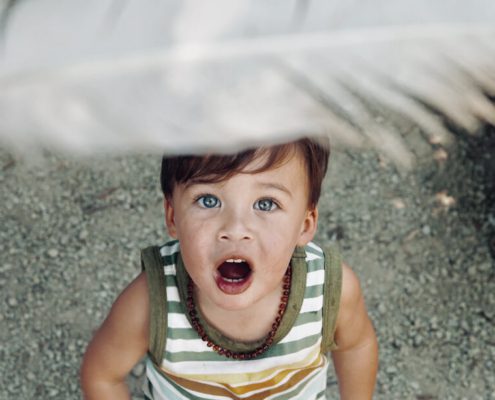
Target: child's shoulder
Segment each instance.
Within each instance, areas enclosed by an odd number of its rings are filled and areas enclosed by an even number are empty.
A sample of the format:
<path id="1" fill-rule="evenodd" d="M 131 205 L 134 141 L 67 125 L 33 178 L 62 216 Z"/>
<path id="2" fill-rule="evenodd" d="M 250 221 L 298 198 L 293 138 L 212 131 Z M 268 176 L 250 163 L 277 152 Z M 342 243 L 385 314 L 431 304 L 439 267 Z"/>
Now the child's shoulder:
<path id="1" fill-rule="evenodd" d="M 358 277 L 351 267 L 344 262 L 342 262 L 342 291 L 341 300 L 342 306 L 347 306 L 351 305 L 356 302 L 361 298 L 362 294 L 361 285 Z"/>
<path id="2" fill-rule="evenodd" d="M 347 263 L 342 262 L 342 277 L 340 303 L 337 319 L 336 330 L 336 340 L 339 350 L 345 350 L 346 348 L 353 347 L 359 339 L 361 327 L 367 327 L 369 319 L 366 308 L 363 294 L 359 278 Z"/>
<path id="3" fill-rule="evenodd" d="M 149 307 L 148 285 L 146 276 L 144 272 L 141 272 L 120 294 L 115 301 L 112 307 L 111 314 L 115 316 L 120 323 L 128 324 L 132 324 L 136 326 L 145 326 L 148 324 L 147 317 L 148 313 L 142 311 L 146 311 Z"/>
<path id="4" fill-rule="evenodd" d="M 81 383 L 86 390 L 95 389 L 94 384 L 98 382 L 110 382 L 123 381 L 129 371 L 148 350 L 148 329 L 149 321 L 147 283 L 145 275 L 142 273 L 123 290 L 114 303 L 107 317 L 95 334 L 85 353 L 81 369 Z"/>

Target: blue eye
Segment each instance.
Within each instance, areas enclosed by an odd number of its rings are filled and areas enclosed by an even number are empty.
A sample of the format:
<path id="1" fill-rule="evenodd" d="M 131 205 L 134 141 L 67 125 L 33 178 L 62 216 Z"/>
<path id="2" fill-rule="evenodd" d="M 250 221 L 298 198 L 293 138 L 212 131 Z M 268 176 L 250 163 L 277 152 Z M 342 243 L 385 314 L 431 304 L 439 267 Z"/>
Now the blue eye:
<path id="1" fill-rule="evenodd" d="M 255 202 L 254 207 L 256 210 L 265 211 L 272 211 L 279 206 L 271 199 L 262 199 Z"/>
<path id="2" fill-rule="evenodd" d="M 202 195 L 196 200 L 201 207 L 206 208 L 212 208 L 219 207 L 221 203 L 219 199 L 216 197 L 212 195 Z"/>

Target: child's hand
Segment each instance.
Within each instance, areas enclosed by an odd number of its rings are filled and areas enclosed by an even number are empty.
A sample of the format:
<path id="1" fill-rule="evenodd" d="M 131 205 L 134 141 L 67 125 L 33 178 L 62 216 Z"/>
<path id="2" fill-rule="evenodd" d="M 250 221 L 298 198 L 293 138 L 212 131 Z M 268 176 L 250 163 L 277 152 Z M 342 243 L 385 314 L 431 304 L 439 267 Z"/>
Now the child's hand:
<path id="1" fill-rule="evenodd" d="M 84 398 L 88 400 L 97 399 L 104 399 L 108 400 L 117 399 L 131 399 L 125 380 L 128 373 L 147 351 L 148 347 L 149 303 L 146 275 L 142 272 L 120 295 L 113 305 L 109 315 L 95 334 L 85 353 L 81 370 L 81 384 Z"/>
<path id="2" fill-rule="evenodd" d="M 343 277 L 341 302 L 336 326 L 335 341 L 338 347 L 331 353 L 338 379 L 341 399 L 359 400 L 372 398 L 375 384 L 378 364 L 378 347 L 375 332 L 367 313 L 359 282 L 356 276 L 348 266 L 343 265 Z"/>

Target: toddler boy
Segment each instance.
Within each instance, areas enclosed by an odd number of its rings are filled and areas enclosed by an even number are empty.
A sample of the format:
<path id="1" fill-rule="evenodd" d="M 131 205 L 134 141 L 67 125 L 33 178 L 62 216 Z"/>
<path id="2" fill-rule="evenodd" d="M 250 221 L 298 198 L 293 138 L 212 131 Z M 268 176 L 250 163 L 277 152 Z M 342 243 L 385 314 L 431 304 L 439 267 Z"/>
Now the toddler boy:
<path id="1" fill-rule="evenodd" d="M 175 240 L 160 247 L 147 249 L 143 254 L 144 270 L 119 296 L 106 319 L 93 338 L 84 357 L 81 373 L 82 388 L 86 399 L 129 399 L 125 378 L 134 365 L 148 352 L 145 397 L 156 399 L 325 399 L 329 349 L 337 374 L 341 399 L 371 399 L 375 383 L 377 367 L 377 344 L 374 330 L 368 316 L 358 280 L 350 268 L 341 262 L 335 250 L 325 252 L 311 241 L 316 231 L 318 216 L 317 204 L 329 157 L 329 146 L 320 140 L 304 138 L 280 145 L 254 148 L 231 155 L 175 156 L 163 158 L 161 181 L 164 194 L 165 219 L 169 234 Z"/>

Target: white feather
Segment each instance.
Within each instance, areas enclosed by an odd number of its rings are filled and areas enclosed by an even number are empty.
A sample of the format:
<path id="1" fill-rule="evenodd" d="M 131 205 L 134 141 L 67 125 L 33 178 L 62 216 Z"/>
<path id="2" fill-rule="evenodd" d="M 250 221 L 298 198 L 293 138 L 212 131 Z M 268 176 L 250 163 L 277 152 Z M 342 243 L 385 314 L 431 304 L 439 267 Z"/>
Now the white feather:
<path id="1" fill-rule="evenodd" d="M 411 120 L 421 128 L 427 142 L 437 145 L 447 144 L 451 137 L 439 114 L 472 133 L 483 123 L 495 124 L 495 107 L 486 96 L 495 94 L 495 6 L 492 0 L 479 0 L 463 3 L 452 0 L 439 2 L 378 0 L 273 2 L 216 0 L 211 2 L 134 0 L 118 3 L 110 1 L 43 0 L 39 1 L 17 1 L 8 11 L 3 37 L 3 53 L 0 60 L 0 144 L 12 150 L 27 151 L 44 147 L 81 154 L 140 151 L 179 152 L 227 151 L 257 144 L 270 143 L 307 134 L 326 134 L 339 144 L 358 146 L 368 143 L 378 148 L 402 165 L 411 166 L 415 159 L 399 132 L 377 121 L 369 106 L 376 103 Z"/>

